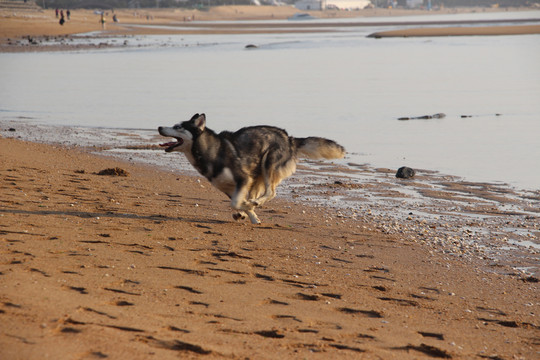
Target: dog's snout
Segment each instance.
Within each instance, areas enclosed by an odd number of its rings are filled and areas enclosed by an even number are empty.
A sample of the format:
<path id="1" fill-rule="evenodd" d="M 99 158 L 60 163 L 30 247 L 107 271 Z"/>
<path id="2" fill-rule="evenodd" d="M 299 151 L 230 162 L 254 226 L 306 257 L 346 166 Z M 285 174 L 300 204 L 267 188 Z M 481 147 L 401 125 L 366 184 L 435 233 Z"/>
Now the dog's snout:
<path id="1" fill-rule="evenodd" d="M 161 126 L 159 126 L 158 129 L 158 131 L 162 131 L 163 127 Z"/>

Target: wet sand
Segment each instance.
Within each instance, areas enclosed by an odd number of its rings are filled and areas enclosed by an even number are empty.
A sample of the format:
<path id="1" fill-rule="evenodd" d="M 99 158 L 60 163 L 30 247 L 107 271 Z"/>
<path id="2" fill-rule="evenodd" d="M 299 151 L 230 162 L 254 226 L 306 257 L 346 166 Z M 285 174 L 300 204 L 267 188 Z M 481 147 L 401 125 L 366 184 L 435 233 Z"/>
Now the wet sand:
<path id="1" fill-rule="evenodd" d="M 264 224 L 257 226 L 232 220 L 227 198 L 203 179 L 119 159 L 93 155 L 82 147 L 38 144 L 5 137 L 0 139 L 1 182 L 0 235 L 0 348 L 5 359 L 179 358 L 367 358 L 457 358 L 535 358 L 540 350 L 538 278 L 518 275 L 501 265 L 499 274 L 484 270 L 478 261 L 434 250 L 423 241 L 413 241 L 391 223 L 384 224 L 371 216 L 352 217 L 330 207 L 274 199 L 258 213 Z M 317 185 L 330 197 L 348 186 L 346 182 Z M 316 189 L 306 183 L 304 188 L 296 186 L 298 196 Z M 112 175 L 98 175 L 101 170 L 118 168 Z M 437 226 L 432 226 L 431 241 L 437 234 Z M 442 230 L 449 224 L 439 223 Z"/>
<path id="2" fill-rule="evenodd" d="M 519 25 L 517 26 L 486 26 L 464 27 L 446 27 L 424 28 L 402 29 L 403 30 L 384 31 L 371 34 L 370 37 L 378 38 L 395 37 L 424 37 L 447 36 L 484 36 L 507 35 L 515 35 L 540 34 L 540 25 Z"/>

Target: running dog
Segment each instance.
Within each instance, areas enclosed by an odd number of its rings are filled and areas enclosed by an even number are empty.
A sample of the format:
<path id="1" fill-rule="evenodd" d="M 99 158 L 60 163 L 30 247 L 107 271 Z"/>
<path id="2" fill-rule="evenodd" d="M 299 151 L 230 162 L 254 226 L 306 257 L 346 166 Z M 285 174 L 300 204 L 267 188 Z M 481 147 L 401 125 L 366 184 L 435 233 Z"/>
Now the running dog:
<path id="1" fill-rule="evenodd" d="M 260 223 L 254 209 L 276 196 L 275 190 L 281 181 L 293 174 L 299 157 L 313 159 L 336 159 L 345 157 L 345 148 L 333 141 L 318 137 L 296 138 L 289 136 L 285 130 L 270 126 L 255 126 L 243 128 L 235 132 L 225 131 L 218 134 L 206 127 L 206 114 L 195 114 L 191 119 L 170 127 L 158 127 L 159 135 L 175 138 L 177 141 L 160 144 L 168 152 L 183 152 L 191 164 L 217 188 L 226 194 L 231 200 L 231 206 L 236 212 L 233 216 L 234 220 L 244 219 L 247 214 L 254 225 Z"/>

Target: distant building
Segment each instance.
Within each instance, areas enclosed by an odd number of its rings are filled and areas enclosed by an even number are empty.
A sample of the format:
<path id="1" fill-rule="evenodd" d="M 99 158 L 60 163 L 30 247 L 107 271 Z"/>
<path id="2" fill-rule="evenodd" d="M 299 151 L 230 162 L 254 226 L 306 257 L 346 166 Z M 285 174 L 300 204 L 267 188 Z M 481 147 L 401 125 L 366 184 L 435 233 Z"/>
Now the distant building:
<path id="1" fill-rule="evenodd" d="M 355 10 L 362 9 L 372 6 L 371 0 L 326 0 L 325 3 L 327 9 Z"/>
<path id="2" fill-rule="evenodd" d="M 323 2 L 322 0 L 300 0 L 296 2 L 295 3 L 294 5 L 297 9 L 306 11 L 311 10 L 322 10 L 322 6 Z"/>
<path id="3" fill-rule="evenodd" d="M 415 8 L 422 7 L 424 1 L 422 0 L 407 0 L 406 3 L 407 7 L 410 8 Z"/>

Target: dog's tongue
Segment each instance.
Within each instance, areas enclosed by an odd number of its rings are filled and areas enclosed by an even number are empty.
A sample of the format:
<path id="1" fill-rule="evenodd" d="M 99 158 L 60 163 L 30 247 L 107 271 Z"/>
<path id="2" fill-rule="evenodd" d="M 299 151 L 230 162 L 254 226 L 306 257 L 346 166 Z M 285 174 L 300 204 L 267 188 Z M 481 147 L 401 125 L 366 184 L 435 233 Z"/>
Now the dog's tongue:
<path id="1" fill-rule="evenodd" d="M 163 143 L 159 145 L 162 147 L 169 147 L 174 145 L 178 142 L 166 142 L 168 143 Z"/>

